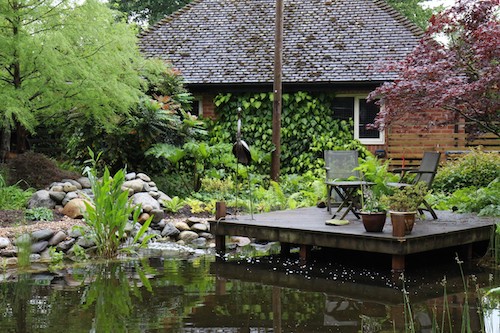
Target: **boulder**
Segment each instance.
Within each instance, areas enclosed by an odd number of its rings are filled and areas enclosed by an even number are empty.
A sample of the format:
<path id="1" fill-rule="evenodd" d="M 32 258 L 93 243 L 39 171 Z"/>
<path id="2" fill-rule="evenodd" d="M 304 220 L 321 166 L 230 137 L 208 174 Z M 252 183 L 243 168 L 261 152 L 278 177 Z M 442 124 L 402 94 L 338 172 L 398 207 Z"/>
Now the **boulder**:
<path id="1" fill-rule="evenodd" d="M 189 243 L 194 240 L 200 237 L 198 235 L 197 233 L 192 231 L 186 230 L 187 231 L 182 231 L 179 235 L 179 240 L 186 242 L 184 243 Z"/>
<path id="2" fill-rule="evenodd" d="M 205 238 L 201 237 L 200 237 L 191 241 L 191 245 L 192 244 L 197 247 L 199 247 L 201 248 L 206 246 L 207 242 Z"/>
<path id="3" fill-rule="evenodd" d="M 202 223 L 196 223 L 191 226 L 191 230 L 197 232 L 203 232 L 208 231 L 208 226 L 206 224 Z"/>
<path id="4" fill-rule="evenodd" d="M 82 188 L 91 188 L 91 184 L 89 178 L 87 177 L 82 177 L 77 179 L 77 182 L 81 184 Z"/>
<path id="5" fill-rule="evenodd" d="M 174 238 L 176 238 L 180 233 L 179 229 L 176 228 L 173 223 L 169 222 L 167 222 L 161 233 L 161 236 L 166 237 L 166 236 Z"/>
<path id="6" fill-rule="evenodd" d="M 9 239 L 4 237 L 0 237 L 0 249 L 2 249 L 8 247 L 11 243 Z"/>
<path id="7" fill-rule="evenodd" d="M 138 218 L 138 221 L 136 221 L 142 225 L 151 217 L 148 213 L 141 213 Z"/>
<path id="8" fill-rule="evenodd" d="M 56 205 L 56 203 L 50 196 L 49 191 L 45 190 L 40 190 L 36 192 L 35 192 L 32 196 L 28 202 L 28 208 L 45 207 L 53 210 Z"/>
<path id="9" fill-rule="evenodd" d="M 61 202 L 63 202 L 62 203 L 64 207 L 67 203 L 73 199 L 78 198 L 78 193 L 76 192 L 69 192 L 65 194 L 65 196 Z"/>
<path id="10" fill-rule="evenodd" d="M 64 207 L 62 211 L 63 214 L 71 218 L 76 219 L 80 219 L 83 217 L 85 210 L 86 212 L 85 200 L 80 198 L 76 198 L 71 200 L 64 206 Z"/>
<path id="11" fill-rule="evenodd" d="M 149 176 L 143 173 L 138 173 L 136 177 L 144 181 L 145 182 L 150 182 L 151 180 Z"/>
<path id="12" fill-rule="evenodd" d="M 50 190 L 49 193 L 50 198 L 54 200 L 57 203 L 62 203 L 64 198 L 65 198 L 66 194 L 64 191 L 58 191 Z"/>
<path id="13" fill-rule="evenodd" d="M 69 183 L 74 186 L 75 186 L 77 190 L 81 190 L 83 187 L 81 183 L 76 180 L 72 179 L 64 179 L 60 182 L 67 183 Z"/>
<path id="14" fill-rule="evenodd" d="M 152 223 L 158 223 L 164 218 L 165 214 L 163 210 L 159 209 L 152 209 L 150 212 L 151 215 L 153 215 L 153 218 Z"/>
<path id="15" fill-rule="evenodd" d="M 77 186 L 74 185 L 70 182 L 66 182 L 63 184 L 63 188 L 64 192 L 71 192 L 76 191 L 78 190 Z"/>
<path id="16" fill-rule="evenodd" d="M 31 233 L 31 238 L 34 242 L 47 240 L 53 236 L 54 235 L 54 231 L 50 229 L 41 229 L 43 230 L 38 230 Z"/>
<path id="17" fill-rule="evenodd" d="M 131 173 L 127 173 L 125 176 L 125 180 L 127 181 L 134 180 L 136 177 L 136 173 L 134 172 L 129 172 Z"/>
<path id="18" fill-rule="evenodd" d="M 122 189 L 125 190 L 132 189 L 134 192 L 135 193 L 141 192 L 143 190 L 144 186 L 144 181 L 143 181 L 140 179 L 133 179 L 135 180 L 125 181 L 122 185 Z"/>
<path id="19" fill-rule="evenodd" d="M 72 238 L 69 239 L 61 242 L 56 246 L 56 248 L 59 252 L 60 251 L 66 252 L 67 251 L 76 243 L 76 239 Z"/>
<path id="20" fill-rule="evenodd" d="M 48 245 L 48 241 L 38 241 L 40 242 L 36 242 L 31 245 L 31 253 L 39 253 L 46 249 Z"/>
<path id="21" fill-rule="evenodd" d="M 152 197 L 147 193 L 143 192 L 139 193 L 135 193 L 131 198 L 132 204 L 138 206 L 136 205 L 141 205 L 144 211 L 149 212 L 144 208 L 150 206 L 151 210 L 150 211 L 154 209 L 160 210 L 160 206 L 159 202 Z"/>
<path id="22" fill-rule="evenodd" d="M 174 225 L 177 229 L 181 231 L 190 230 L 190 229 L 189 225 L 186 222 L 180 221 L 176 222 L 175 221 Z"/>
<path id="23" fill-rule="evenodd" d="M 67 238 L 67 234 L 66 233 L 62 231 L 59 231 L 53 235 L 48 241 L 50 246 L 54 246 L 65 240 Z"/>

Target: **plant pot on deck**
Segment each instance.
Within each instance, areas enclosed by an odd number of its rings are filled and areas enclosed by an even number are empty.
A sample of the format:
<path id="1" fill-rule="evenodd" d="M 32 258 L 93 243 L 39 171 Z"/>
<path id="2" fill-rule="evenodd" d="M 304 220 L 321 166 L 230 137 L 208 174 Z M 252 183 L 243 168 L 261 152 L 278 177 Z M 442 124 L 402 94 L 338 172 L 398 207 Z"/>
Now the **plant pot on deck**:
<path id="1" fill-rule="evenodd" d="M 382 232 L 386 219 L 386 212 L 360 212 L 361 218 L 366 231 L 369 232 Z"/>
<path id="2" fill-rule="evenodd" d="M 390 211 L 391 220 L 392 226 L 392 235 L 396 237 L 403 237 L 406 235 L 410 234 L 412 230 L 414 225 L 417 212 L 404 212 Z"/>

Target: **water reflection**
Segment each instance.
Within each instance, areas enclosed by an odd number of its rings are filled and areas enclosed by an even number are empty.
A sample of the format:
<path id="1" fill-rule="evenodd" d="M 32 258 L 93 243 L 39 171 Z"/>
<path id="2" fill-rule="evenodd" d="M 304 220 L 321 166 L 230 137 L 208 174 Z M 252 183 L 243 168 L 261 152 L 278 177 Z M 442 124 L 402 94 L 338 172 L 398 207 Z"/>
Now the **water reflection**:
<path id="1" fill-rule="evenodd" d="M 18 274 L 14 271 L 0 271 L 0 332 L 236 332 L 309 332 L 405 332 L 407 328 L 401 281 L 384 271 L 327 262 L 315 262 L 304 265 L 294 258 L 284 259 L 278 256 L 220 262 L 209 256 L 182 260 L 158 258 L 129 262 L 113 262 L 69 268 L 51 273 L 42 267 L 30 273 Z M 463 306 L 465 297 L 462 277 L 458 269 L 451 267 L 433 268 L 406 276 L 404 287 L 407 291 L 415 324 L 414 332 L 431 332 L 433 326 L 440 326 L 440 332 L 459 332 L 464 316 Z M 473 293 L 475 286 L 498 285 L 498 275 L 491 280 L 489 272 L 475 269 L 466 273 L 474 275 L 474 279 L 465 278 L 470 283 L 469 306 L 466 310 L 467 322 L 473 332 L 481 332 L 483 319 L 477 312 L 479 306 Z M 446 290 L 442 284 L 446 273 Z"/>

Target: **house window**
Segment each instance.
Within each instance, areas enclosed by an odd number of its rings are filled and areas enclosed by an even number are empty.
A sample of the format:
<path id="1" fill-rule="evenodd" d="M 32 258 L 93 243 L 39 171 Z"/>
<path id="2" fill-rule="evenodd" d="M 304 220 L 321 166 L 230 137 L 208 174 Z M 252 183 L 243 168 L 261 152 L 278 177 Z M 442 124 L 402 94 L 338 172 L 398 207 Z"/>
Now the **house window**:
<path id="1" fill-rule="evenodd" d="M 332 110 L 336 119 L 345 120 L 353 119 L 354 123 L 354 138 L 359 139 L 362 144 L 384 144 L 384 133 L 375 129 L 367 129 L 365 125 L 373 123 L 376 116 L 379 111 L 379 107 L 372 102 L 367 104 L 366 95 L 352 96 L 339 95 L 334 98 Z"/>
<path id="2" fill-rule="evenodd" d="M 192 108 L 191 113 L 192 115 L 201 116 L 203 115 L 203 97 L 201 96 L 193 96 L 194 98 L 192 102 Z"/>

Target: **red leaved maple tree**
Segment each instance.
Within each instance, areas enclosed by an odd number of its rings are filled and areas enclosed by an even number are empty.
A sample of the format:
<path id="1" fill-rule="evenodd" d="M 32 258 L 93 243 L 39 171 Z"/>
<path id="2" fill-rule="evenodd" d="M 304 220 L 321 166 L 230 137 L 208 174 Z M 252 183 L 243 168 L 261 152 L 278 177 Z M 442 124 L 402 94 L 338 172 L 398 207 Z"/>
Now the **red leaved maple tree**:
<path id="1" fill-rule="evenodd" d="M 429 26 L 419 44 L 403 61 L 385 66 L 384 70 L 393 71 L 398 75 L 396 80 L 385 83 L 370 93 L 369 99 L 378 101 L 383 107 L 377 116 L 373 126 L 382 129 L 398 120 L 410 118 L 420 124 L 430 127 L 456 123 L 460 119 L 465 120 L 467 133 L 472 137 L 485 133 L 492 133 L 500 137 L 500 41 L 499 8 L 500 0 L 458 0 L 454 6 L 432 17 Z M 436 111 L 440 117 L 435 117 Z"/>

